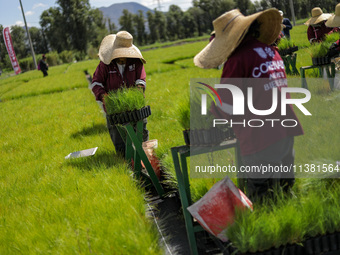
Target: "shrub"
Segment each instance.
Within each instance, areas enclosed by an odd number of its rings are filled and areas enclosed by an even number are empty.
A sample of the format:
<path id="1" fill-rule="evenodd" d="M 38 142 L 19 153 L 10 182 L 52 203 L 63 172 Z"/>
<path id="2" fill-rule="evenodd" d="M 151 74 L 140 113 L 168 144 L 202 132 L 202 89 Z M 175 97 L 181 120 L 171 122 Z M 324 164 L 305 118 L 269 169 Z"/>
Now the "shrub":
<path id="1" fill-rule="evenodd" d="M 46 62 L 47 62 L 49 66 L 55 66 L 62 63 L 61 62 L 59 59 L 59 56 L 57 52 L 48 52 L 50 53 L 46 54 Z"/>
<path id="2" fill-rule="evenodd" d="M 90 59 L 98 59 L 98 49 L 92 46 L 88 49 L 87 53 Z"/>
<path id="3" fill-rule="evenodd" d="M 86 59 L 86 53 L 78 51 L 77 51 L 75 52 L 74 53 L 74 57 L 76 60 L 77 61 L 81 61 Z"/>
<path id="4" fill-rule="evenodd" d="M 35 68 L 35 66 L 33 62 L 33 58 L 31 57 L 27 57 L 23 59 L 21 59 L 19 60 L 19 64 L 20 68 L 24 71 L 34 70 Z M 39 61 L 39 59 L 36 60 Z"/>
<path id="5" fill-rule="evenodd" d="M 66 51 L 61 51 L 63 52 L 59 53 L 59 58 L 62 62 L 63 63 L 71 63 L 73 60 L 73 53 L 72 51 L 64 50 Z"/>

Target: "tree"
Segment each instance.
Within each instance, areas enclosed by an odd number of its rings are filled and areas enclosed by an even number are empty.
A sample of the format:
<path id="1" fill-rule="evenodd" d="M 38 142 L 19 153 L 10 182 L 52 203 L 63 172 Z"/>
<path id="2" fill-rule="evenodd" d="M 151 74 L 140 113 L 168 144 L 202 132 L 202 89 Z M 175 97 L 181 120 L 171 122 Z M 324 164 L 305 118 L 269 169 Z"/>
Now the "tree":
<path id="1" fill-rule="evenodd" d="M 161 41 L 166 41 L 168 40 L 167 33 L 167 26 L 166 17 L 164 13 L 155 9 L 154 14 L 155 12 L 155 20 L 157 27 L 157 29 L 159 36 L 158 40 Z"/>
<path id="2" fill-rule="evenodd" d="M 167 24 L 168 38 L 169 36 L 170 40 L 174 40 L 184 38 L 184 28 L 182 23 L 183 17 L 183 13 L 181 9 L 176 5 L 171 5 L 167 14 L 166 15 L 167 20 Z"/>
<path id="3" fill-rule="evenodd" d="M 89 44 L 96 48 L 99 47 L 100 44 L 102 40 L 107 34 L 111 34 L 116 33 L 116 29 L 115 24 L 110 22 L 110 20 L 108 20 L 109 24 L 109 28 L 110 30 L 108 31 L 105 25 L 105 20 L 102 13 L 99 9 L 92 9 L 90 10 L 89 11 L 87 25 L 88 33 L 89 35 L 87 39 Z"/>
<path id="4" fill-rule="evenodd" d="M 49 51 L 47 45 L 46 40 L 43 35 L 42 30 L 35 27 L 31 27 L 29 30 L 34 51 L 37 54 L 43 54 Z"/>
<path id="5" fill-rule="evenodd" d="M 107 33 L 107 29 L 105 27 L 105 22 L 102 13 L 97 9 L 91 9 L 90 5 L 88 0 L 58 0 L 57 3 L 60 6 L 50 8 L 42 13 L 40 19 L 40 24 L 42 28 L 43 35 L 45 35 L 48 42 L 48 46 L 51 50 L 55 50 L 59 52 L 66 50 L 73 50 L 81 52 L 82 54 L 86 54 L 88 46 L 98 44 Z"/>
<path id="6" fill-rule="evenodd" d="M 117 29 L 115 23 L 112 23 L 110 18 L 108 18 L 107 21 L 108 26 L 109 34 L 113 34 L 117 33 Z"/>
<path id="7" fill-rule="evenodd" d="M 253 5 L 250 0 L 235 0 L 236 5 L 239 10 L 240 10 L 242 14 L 247 15 L 250 13 L 250 9 L 251 9 Z"/>
<path id="8" fill-rule="evenodd" d="M 193 0 L 193 3 L 194 7 L 197 7 L 201 9 L 204 13 L 204 18 L 207 19 L 209 25 L 210 23 L 210 31 L 214 30 L 213 29 L 212 22 L 221 15 L 226 12 L 230 10 L 235 8 L 236 6 L 235 2 L 232 0 Z"/>
<path id="9" fill-rule="evenodd" d="M 27 56 L 29 53 L 30 49 L 28 45 L 28 40 L 26 40 L 26 34 L 25 29 L 17 25 L 11 27 L 11 36 L 13 44 L 13 47 L 15 51 L 16 55 L 18 59 L 27 57 Z"/>
<path id="10" fill-rule="evenodd" d="M 197 24 L 195 19 L 190 12 L 184 12 L 182 21 L 184 30 L 184 37 L 187 38 L 197 36 L 198 34 Z"/>
<path id="11" fill-rule="evenodd" d="M 131 13 L 126 9 L 123 10 L 123 14 L 119 19 L 119 23 L 121 26 L 120 30 L 124 30 L 129 32 L 134 38 L 135 36 L 134 24 L 133 19 L 133 14 Z"/>
<path id="12" fill-rule="evenodd" d="M 68 32 L 65 30 L 65 26 L 63 24 L 63 18 L 59 8 L 50 8 L 47 10 L 43 11 L 40 17 L 40 27 L 41 25 L 43 35 L 46 36 L 48 48 L 55 51 L 60 52 L 64 50 L 71 50 L 71 41 L 68 36 Z"/>
<path id="13" fill-rule="evenodd" d="M 57 2 L 60 6 L 60 10 L 63 18 L 61 25 L 63 26 L 66 33 L 70 39 L 70 43 L 73 49 L 77 50 L 81 52 L 85 53 L 87 49 L 88 38 L 90 33 L 89 28 L 91 27 L 90 25 L 89 12 L 91 8 L 88 0 L 58 0 Z"/>
<path id="14" fill-rule="evenodd" d="M 149 11 L 147 13 L 147 19 L 149 27 L 149 32 L 150 30 L 149 36 L 149 40 L 147 40 L 151 43 L 153 43 L 159 40 L 159 33 L 157 27 L 157 25 L 155 21 L 155 14 L 153 12 Z"/>
<path id="15" fill-rule="evenodd" d="M 145 24 L 145 19 L 143 13 L 143 11 L 139 10 L 137 14 L 133 16 L 134 26 L 136 33 L 136 38 L 135 38 L 138 45 L 143 45 L 146 41 Z"/>
<path id="16" fill-rule="evenodd" d="M 197 7 L 192 7 L 188 9 L 187 12 L 190 13 L 193 18 L 195 22 L 197 27 L 198 35 L 201 36 L 205 33 L 210 33 L 211 31 L 210 29 L 211 25 L 207 19 L 204 17 L 206 16 L 204 12 L 201 8 Z"/>

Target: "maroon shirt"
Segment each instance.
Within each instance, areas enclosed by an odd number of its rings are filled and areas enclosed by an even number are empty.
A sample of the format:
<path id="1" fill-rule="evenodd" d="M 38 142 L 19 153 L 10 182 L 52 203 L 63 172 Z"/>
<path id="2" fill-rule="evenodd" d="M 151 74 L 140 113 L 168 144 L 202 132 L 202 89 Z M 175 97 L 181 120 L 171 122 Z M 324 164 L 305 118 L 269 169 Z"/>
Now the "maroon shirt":
<path id="1" fill-rule="evenodd" d="M 327 27 L 325 24 L 326 21 L 324 21 L 320 23 L 320 26 L 314 27 L 310 25 L 307 30 L 307 34 L 309 42 L 312 43 L 319 42 L 323 41 L 325 35 L 332 31 L 334 29 L 330 27 Z"/>
<path id="2" fill-rule="evenodd" d="M 233 125 L 234 132 L 240 143 L 241 155 L 249 155 L 260 151 L 280 140 L 288 136 L 295 136 L 303 134 L 302 128 L 295 114 L 291 105 L 288 106 L 286 116 L 281 116 L 281 87 L 287 87 L 287 80 L 283 61 L 278 53 L 272 46 L 262 43 L 248 35 L 225 63 L 222 75 L 221 83 L 234 85 L 238 87 L 243 91 L 245 102 L 244 115 L 232 115 L 232 111 L 228 107 L 222 109 L 213 103 L 212 112 L 217 117 L 222 118 L 236 122 L 246 121 L 246 125 Z M 271 108 L 272 104 L 272 86 L 274 81 L 278 81 L 275 87 L 278 87 L 278 102 L 276 110 L 272 114 L 264 116 L 259 116 L 254 114 L 248 109 L 247 102 L 247 87 L 253 87 L 253 105 L 255 109 L 262 110 L 267 110 Z M 231 92 L 227 89 L 218 89 L 217 92 L 221 96 L 224 106 L 228 105 L 232 106 L 233 101 Z M 299 124 L 295 127 L 283 127 L 280 122 L 285 119 L 294 119 Z M 247 122 L 252 119 L 263 120 L 264 124 L 262 127 L 248 127 Z M 279 119 L 280 121 L 271 122 L 264 119 Z M 251 125 L 259 125 L 259 122 L 255 122 Z M 290 98 L 289 93 L 286 98 Z M 241 78 L 250 78 L 248 79 L 239 79 Z"/>
<path id="3" fill-rule="evenodd" d="M 122 76 L 115 61 L 111 61 L 110 65 L 105 65 L 101 60 L 94 73 L 92 81 L 92 90 L 95 96 L 97 101 L 102 101 L 103 94 L 110 92 L 108 91 L 116 90 L 122 87 L 131 87 L 135 86 L 136 81 L 139 80 L 140 84 L 145 86 L 146 73 L 143 64 L 140 59 L 127 58 L 127 60 L 124 71 Z"/>

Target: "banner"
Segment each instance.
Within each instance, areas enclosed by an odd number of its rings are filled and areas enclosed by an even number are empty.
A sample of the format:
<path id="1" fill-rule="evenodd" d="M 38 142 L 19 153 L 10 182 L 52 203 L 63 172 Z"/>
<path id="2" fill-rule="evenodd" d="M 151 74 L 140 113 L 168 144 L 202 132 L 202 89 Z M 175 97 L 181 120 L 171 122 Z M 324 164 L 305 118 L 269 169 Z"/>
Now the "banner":
<path id="1" fill-rule="evenodd" d="M 12 41 L 9 29 L 9 27 L 5 27 L 7 28 L 3 29 L 3 35 L 5 43 L 9 55 L 10 61 L 11 59 L 12 66 L 15 72 L 15 74 L 17 74 L 21 73 L 21 70 L 19 64 L 17 60 L 16 55 L 14 50 Z"/>

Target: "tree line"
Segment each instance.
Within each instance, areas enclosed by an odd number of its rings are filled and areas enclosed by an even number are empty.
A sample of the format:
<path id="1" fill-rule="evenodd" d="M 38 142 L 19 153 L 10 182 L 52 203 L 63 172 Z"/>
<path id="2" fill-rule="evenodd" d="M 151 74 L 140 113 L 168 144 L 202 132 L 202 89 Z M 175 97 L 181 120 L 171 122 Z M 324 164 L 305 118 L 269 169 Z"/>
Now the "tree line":
<path id="1" fill-rule="evenodd" d="M 209 34 L 213 31 L 212 21 L 226 11 L 238 8 L 245 16 L 272 7 L 282 10 L 285 17 L 292 18 L 289 0 L 261 0 L 253 2 L 249 0 L 192 0 L 192 7 L 185 11 L 176 5 L 170 5 L 168 12 L 162 12 L 156 9 L 144 13 L 140 10 L 136 15 L 125 9 L 119 19 L 119 26 L 117 26 L 108 19 L 104 18 L 99 9 L 90 7 L 89 0 L 56 0 L 56 7 L 52 7 L 46 10 L 41 14 L 39 23 L 42 28 L 31 27 L 29 30 L 35 54 L 42 54 L 53 51 L 59 53 L 66 51 L 71 51 L 77 55 L 77 59 L 82 59 L 89 55 L 95 57 L 102 39 L 105 35 L 124 30 L 129 31 L 134 37 L 134 43 L 139 46 L 159 42 L 170 41 Z M 311 16 L 311 9 L 317 6 L 321 7 L 324 12 L 333 12 L 338 1 L 328 0 L 293 0 L 296 19 L 303 19 Z M 11 34 L 15 51 L 19 60 L 30 56 L 30 49 L 25 29 L 17 25 L 11 27 Z M 0 69 L 11 68 L 10 61 L 5 47 L 2 32 L 0 38 Z M 0 31 L 4 29 L 0 23 Z"/>

